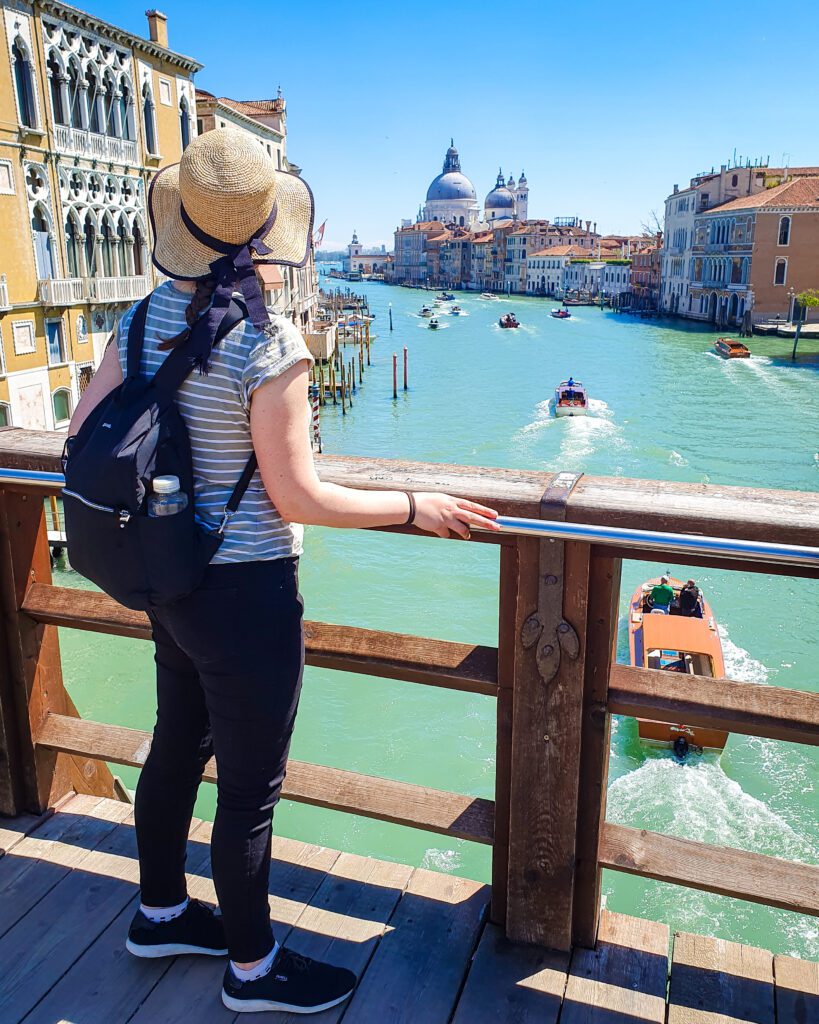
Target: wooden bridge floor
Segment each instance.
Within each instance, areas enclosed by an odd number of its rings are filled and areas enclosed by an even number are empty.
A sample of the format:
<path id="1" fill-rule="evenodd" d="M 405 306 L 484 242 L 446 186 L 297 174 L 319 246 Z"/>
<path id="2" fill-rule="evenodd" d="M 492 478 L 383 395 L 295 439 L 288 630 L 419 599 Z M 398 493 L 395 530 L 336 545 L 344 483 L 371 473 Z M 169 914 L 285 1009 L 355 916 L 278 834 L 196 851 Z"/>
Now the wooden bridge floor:
<path id="1" fill-rule="evenodd" d="M 808 1024 L 819 1019 L 819 966 L 729 942 L 677 933 L 669 970 L 669 933 L 665 925 L 604 912 L 598 949 L 565 955 L 511 944 L 486 919 L 488 887 L 465 879 L 343 853 L 286 839 L 274 839 L 270 878 L 270 906 L 278 937 L 301 952 L 349 966 L 360 975 L 360 984 L 348 1004 L 314 1018 L 322 1023 L 343 1020 L 345 1024 L 536 1024 L 640 1024 L 712 1024 L 741 1021 L 757 1024 Z M 224 961 L 190 957 L 152 961 L 137 961 L 124 950 L 124 936 L 137 902 L 137 863 L 131 806 L 95 797 L 73 796 L 47 818 L 0 819 L 0 1020 L 5 1024 L 161 1024 L 227 1022 L 236 1017 L 218 999 Z M 190 894 L 214 900 L 209 871 L 209 823 L 194 822 L 189 847 Z"/>

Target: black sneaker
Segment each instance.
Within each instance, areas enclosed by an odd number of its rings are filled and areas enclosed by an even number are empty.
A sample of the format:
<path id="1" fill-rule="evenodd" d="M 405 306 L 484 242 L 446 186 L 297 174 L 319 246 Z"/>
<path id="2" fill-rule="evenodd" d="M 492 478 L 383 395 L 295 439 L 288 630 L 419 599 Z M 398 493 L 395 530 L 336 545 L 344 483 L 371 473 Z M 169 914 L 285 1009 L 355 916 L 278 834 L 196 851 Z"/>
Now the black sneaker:
<path id="1" fill-rule="evenodd" d="M 284 1011 L 301 1014 L 317 1013 L 338 1005 L 350 996 L 355 987 L 357 977 L 350 970 L 314 960 L 283 947 L 278 952 L 269 973 L 255 980 L 243 982 L 236 978 L 229 963 L 226 971 L 223 985 L 222 1000 L 225 1006 L 235 1012 Z"/>
<path id="2" fill-rule="evenodd" d="M 196 954 L 214 956 L 224 956 L 228 952 L 222 919 L 214 909 L 198 900 L 191 899 L 185 911 L 179 916 L 168 921 L 152 922 L 139 909 L 130 925 L 126 946 L 129 952 L 138 957 L 155 958 L 185 954 Z"/>

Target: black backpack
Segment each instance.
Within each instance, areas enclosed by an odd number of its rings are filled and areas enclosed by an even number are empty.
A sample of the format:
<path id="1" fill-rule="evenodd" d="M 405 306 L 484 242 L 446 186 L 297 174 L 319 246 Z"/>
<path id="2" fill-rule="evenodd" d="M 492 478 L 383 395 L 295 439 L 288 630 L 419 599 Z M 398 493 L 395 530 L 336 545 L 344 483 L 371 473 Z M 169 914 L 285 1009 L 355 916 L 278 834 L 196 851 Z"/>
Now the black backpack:
<path id="1" fill-rule="evenodd" d="M 256 456 L 252 454 L 226 506 L 220 525 L 211 531 L 196 523 L 194 516 L 194 485 L 191 450 L 187 429 L 175 402 L 176 391 L 197 364 L 191 352 L 197 347 L 193 337 L 169 353 L 152 379 L 141 378 L 139 373 L 150 294 L 139 303 L 129 327 L 126 372 L 123 383 L 102 400 L 83 423 L 76 435 L 68 438 L 63 455 L 65 482 L 63 497 L 68 553 L 72 567 L 122 604 L 141 611 L 171 603 L 191 593 L 201 581 L 207 567 L 223 541 L 225 527 L 241 501 L 256 469 Z M 189 500 L 185 511 L 153 518 L 147 514 L 154 476 L 176 475 Z M 218 331 L 214 345 L 248 315 L 246 307 L 234 298 Z M 208 330 L 205 316 L 194 327 L 192 332 Z"/>

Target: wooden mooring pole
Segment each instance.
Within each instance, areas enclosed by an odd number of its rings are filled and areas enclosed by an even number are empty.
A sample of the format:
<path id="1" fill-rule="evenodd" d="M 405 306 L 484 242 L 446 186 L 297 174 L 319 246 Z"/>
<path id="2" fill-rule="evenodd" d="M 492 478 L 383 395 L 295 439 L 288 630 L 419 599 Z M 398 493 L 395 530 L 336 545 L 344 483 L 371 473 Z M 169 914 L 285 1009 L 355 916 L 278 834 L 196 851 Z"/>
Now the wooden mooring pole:
<path id="1" fill-rule="evenodd" d="M 408 391 L 408 350 L 406 346 L 404 346 L 403 351 L 403 389 Z"/>
<path id="2" fill-rule="evenodd" d="M 397 400 L 397 354 L 393 352 L 393 398 Z"/>

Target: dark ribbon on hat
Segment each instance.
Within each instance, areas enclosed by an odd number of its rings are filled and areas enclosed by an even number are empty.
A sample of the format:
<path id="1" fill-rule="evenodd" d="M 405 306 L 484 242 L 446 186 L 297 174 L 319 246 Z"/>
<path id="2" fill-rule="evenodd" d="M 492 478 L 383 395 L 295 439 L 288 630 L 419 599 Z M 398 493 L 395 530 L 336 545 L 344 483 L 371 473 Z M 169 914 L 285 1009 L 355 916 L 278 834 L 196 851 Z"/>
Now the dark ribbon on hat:
<path id="1" fill-rule="evenodd" d="M 203 231 L 191 218 L 180 203 L 181 218 L 187 229 L 195 239 L 204 245 L 222 254 L 210 264 L 210 269 L 217 281 L 211 305 L 206 314 L 198 321 L 191 333 L 190 354 L 202 369 L 206 368 L 207 360 L 219 327 L 227 312 L 235 289 L 240 290 L 247 306 L 250 320 L 259 330 L 270 323 L 269 318 L 253 264 L 251 249 L 261 256 L 270 254 L 271 250 L 262 240 L 272 228 L 278 215 L 276 202 L 265 221 L 247 242 L 236 245 L 216 238 Z"/>

